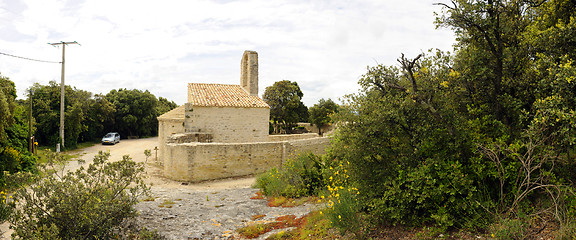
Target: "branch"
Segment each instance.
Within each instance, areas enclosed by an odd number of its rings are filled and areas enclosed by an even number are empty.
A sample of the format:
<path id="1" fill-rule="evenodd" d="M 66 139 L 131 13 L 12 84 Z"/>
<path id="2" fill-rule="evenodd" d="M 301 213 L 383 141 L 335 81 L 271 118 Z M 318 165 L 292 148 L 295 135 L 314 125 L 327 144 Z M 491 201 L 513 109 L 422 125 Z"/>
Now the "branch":
<path id="1" fill-rule="evenodd" d="M 418 93 L 418 86 L 416 80 L 414 76 L 414 69 L 417 65 L 417 61 L 424 55 L 420 54 L 415 58 L 411 60 L 407 59 L 403 53 L 402 54 L 401 58 L 397 60 L 401 65 L 403 70 L 407 72 L 412 85 L 413 90 L 411 94 L 411 98 L 419 103 L 425 107 L 438 123 L 445 123 L 446 127 L 448 130 L 451 136 L 455 136 L 455 131 L 452 125 L 443 120 L 442 116 L 439 114 L 432 104 L 421 97 Z"/>
<path id="2" fill-rule="evenodd" d="M 465 27 L 472 28 L 476 29 L 483 37 L 486 41 L 489 47 L 491 52 L 495 55 L 497 54 L 497 50 L 496 47 L 488 33 L 484 28 L 469 18 L 465 17 L 462 13 L 462 11 L 460 7 L 453 1 L 451 1 L 451 2 L 453 6 L 450 6 L 444 3 L 434 3 L 434 5 L 438 5 L 447 8 L 452 11 L 455 12 L 451 14 L 451 18 L 455 21 L 453 23 L 461 22 Z"/>
<path id="3" fill-rule="evenodd" d="M 401 65 L 404 70 L 407 71 L 412 84 L 413 92 L 413 93 L 417 93 L 418 91 L 416 80 L 414 77 L 414 68 L 416 64 L 416 62 L 424 55 L 420 53 L 417 57 L 410 61 L 411 60 L 406 59 L 404 54 L 403 52 L 401 58 L 397 60 Z"/>

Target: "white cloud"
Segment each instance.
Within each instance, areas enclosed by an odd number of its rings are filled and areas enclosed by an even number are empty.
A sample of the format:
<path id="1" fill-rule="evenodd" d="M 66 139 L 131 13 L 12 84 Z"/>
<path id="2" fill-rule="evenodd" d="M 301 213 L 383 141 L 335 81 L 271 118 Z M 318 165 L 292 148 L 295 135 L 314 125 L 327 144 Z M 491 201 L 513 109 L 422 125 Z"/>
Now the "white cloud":
<path id="1" fill-rule="evenodd" d="M 182 104 L 186 99 L 185 87 L 187 82 L 235 83 L 239 82 L 240 60 L 244 50 L 258 50 L 260 67 L 260 93 L 275 82 L 286 79 L 298 82 L 304 93 L 305 104 L 311 106 L 321 98 L 337 99 L 358 89 L 357 81 L 366 70 L 366 66 L 380 63 L 393 65 L 401 53 L 413 56 L 431 47 L 449 51 L 454 40 L 452 33 L 446 30 L 435 30 L 433 11 L 441 11 L 428 0 L 403 1 L 399 0 L 377 1 L 320 1 L 290 0 L 280 1 L 254 0 L 245 1 L 211 0 L 173 0 L 155 1 L 133 0 L 86 0 L 82 1 L 56 0 L 22 0 L 0 5 L 0 52 L 40 59 L 60 61 L 62 49 L 49 46 L 47 42 L 78 41 L 82 46 L 69 45 L 66 49 L 66 84 L 95 93 L 106 93 L 112 89 L 125 88 L 148 89 L 154 94 Z M 0 73 L 11 78 L 16 84 L 19 96 L 24 97 L 23 91 L 35 82 L 46 84 L 51 80 L 60 81 L 60 68 L 58 64 L 37 63 L 0 55 Z"/>

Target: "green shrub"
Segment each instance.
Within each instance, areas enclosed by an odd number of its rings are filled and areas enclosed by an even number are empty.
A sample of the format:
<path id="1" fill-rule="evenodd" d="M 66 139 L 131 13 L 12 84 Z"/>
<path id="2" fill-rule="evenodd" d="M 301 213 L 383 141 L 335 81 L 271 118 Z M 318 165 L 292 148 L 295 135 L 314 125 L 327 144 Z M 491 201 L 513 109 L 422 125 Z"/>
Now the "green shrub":
<path id="1" fill-rule="evenodd" d="M 256 183 L 254 187 L 260 188 L 263 194 L 269 196 L 274 196 L 297 197 L 316 195 L 325 187 L 324 178 L 322 173 L 324 164 L 320 157 L 313 154 L 299 155 L 298 158 L 288 160 L 280 169 L 274 168 L 257 177 Z"/>
<path id="2" fill-rule="evenodd" d="M 355 189 L 347 188 L 342 189 L 338 189 L 334 191 L 334 195 L 329 204 L 329 207 L 325 214 L 330 221 L 331 225 L 340 229 L 341 233 L 348 232 L 354 233 L 358 238 L 362 238 L 362 224 L 361 220 L 359 216 L 360 212 L 360 209 L 356 198 L 357 194 Z"/>
<path id="3" fill-rule="evenodd" d="M 0 222 L 3 222 L 7 220 L 12 212 L 14 208 L 14 203 L 5 188 L 2 188 L 2 191 L 0 191 L 0 198 L 2 202 L 1 201 L 0 208 Z"/>
<path id="4" fill-rule="evenodd" d="M 18 174 L 9 178 L 16 182 L 24 178 L 32 177 L 36 180 L 28 186 L 22 186 L 13 195 L 18 204 L 9 220 L 14 231 L 13 239 L 107 239 L 111 237 L 114 230 L 118 229 L 123 220 L 135 216 L 136 212 L 133 207 L 138 201 L 138 197 L 147 192 L 148 190 L 143 181 L 144 168 L 142 164 L 132 161 L 129 156 L 124 156 L 122 160 L 115 162 L 108 162 L 110 152 L 100 152 L 94 158 L 93 162 L 86 169 L 82 167 L 74 172 L 66 172 L 57 166 L 66 160 L 60 154 L 50 153 L 48 164 L 43 167 L 44 174 L 33 176 L 22 174 Z"/>
<path id="5" fill-rule="evenodd" d="M 362 227 L 363 223 L 359 216 L 360 216 L 360 207 L 358 200 L 359 190 L 350 183 L 348 170 L 349 166 L 349 162 L 342 163 L 344 162 L 333 161 L 330 166 L 325 169 L 327 188 L 321 196 L 321 199 L 327 199 L 327 207 L 325 216 L 329 221 L 331 225 L 339 229 L 341 233 L 349 232 L 355 234 L 357 238 L 364 238 Z"/>

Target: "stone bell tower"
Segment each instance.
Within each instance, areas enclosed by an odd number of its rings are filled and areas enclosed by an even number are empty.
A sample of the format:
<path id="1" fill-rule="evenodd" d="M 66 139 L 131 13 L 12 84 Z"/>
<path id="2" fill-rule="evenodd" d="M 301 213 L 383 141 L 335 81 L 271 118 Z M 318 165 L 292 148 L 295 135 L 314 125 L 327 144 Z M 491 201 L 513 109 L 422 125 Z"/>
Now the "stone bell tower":
<path id="1" fill-rule="evenodd" d="M 241 62 L 241 73 L 240 86 L 245 90 L 252 96 L 258 96 L 258 55 L 256 51 L 252 51 L 246 50 L 243 55 Z"/>

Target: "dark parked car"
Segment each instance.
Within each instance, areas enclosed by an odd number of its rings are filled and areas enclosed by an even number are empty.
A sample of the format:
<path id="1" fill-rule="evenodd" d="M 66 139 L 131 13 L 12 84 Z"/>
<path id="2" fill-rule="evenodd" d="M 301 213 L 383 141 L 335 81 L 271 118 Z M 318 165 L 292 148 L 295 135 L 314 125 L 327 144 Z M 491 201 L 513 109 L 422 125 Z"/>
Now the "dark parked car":
<path id="1" fill-rule="evenodd" d="M 120 134 L 116 132 L 109 132 L 111 133 L 107 133 L 102 139 L 102 144 L 115 144 L 120 142 Z"/>

